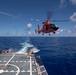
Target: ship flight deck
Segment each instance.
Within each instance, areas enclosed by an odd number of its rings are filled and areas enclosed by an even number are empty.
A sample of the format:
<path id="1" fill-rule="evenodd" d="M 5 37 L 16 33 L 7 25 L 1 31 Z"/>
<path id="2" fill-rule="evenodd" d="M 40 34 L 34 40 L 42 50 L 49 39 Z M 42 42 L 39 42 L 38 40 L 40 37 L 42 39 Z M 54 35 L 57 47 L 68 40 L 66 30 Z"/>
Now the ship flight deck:
<path id="1" fill-rule="evenodd" d="M 34 56 L 23 54 L 11 53 L 13 54 L 0 54 L 0 75 L 48 75 L 44 66 L 41 62 L 40 57 L 35 56 L 33 55 Z"/>

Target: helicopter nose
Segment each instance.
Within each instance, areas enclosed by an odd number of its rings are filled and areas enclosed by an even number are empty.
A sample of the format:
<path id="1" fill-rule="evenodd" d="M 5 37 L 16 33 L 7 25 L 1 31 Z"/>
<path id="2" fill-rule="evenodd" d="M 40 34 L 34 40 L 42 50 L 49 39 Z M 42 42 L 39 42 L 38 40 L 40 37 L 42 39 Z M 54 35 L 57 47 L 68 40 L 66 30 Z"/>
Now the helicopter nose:
<path id="1" fill-rule="evenodd" d="M 57 29 L 58 31 L 59 27 L 57 27 Z"/>
<path id="2" fill-rule="evenodd" d="M 59 27 L 55 27 L 54 29 L 55 31 L 59 29 Z"/>

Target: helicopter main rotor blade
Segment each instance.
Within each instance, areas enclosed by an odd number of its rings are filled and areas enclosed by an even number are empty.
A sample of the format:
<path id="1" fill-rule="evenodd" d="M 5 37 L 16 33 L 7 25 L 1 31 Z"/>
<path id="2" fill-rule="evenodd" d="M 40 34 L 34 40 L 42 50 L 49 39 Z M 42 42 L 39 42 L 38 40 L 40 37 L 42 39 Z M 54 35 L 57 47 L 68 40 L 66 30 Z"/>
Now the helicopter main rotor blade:
<path id="1" fill-rule="evenodd" d="M 47 14 L 47 20 L 50 20 L 51 16 L 52 18 L 53 12 L 49 11 L 48 11 Z"/>
<path id="2" fill-rule="evenodd" d="M 72 22 L 72 20 L 71 20 L 50 20 L 53 22 L 69 22 L 67 21 Z"/>

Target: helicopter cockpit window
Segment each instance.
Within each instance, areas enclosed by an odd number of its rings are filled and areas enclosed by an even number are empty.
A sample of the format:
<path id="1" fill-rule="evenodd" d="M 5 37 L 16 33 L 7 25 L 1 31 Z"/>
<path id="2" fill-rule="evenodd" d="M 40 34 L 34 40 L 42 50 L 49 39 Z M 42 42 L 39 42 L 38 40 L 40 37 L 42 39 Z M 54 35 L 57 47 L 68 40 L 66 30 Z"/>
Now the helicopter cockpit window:
<path id="1" fill-rule="evenodd" d="M 50 24 L 50 26 L 51 28 L 56 27 L 54 24 Z"/>

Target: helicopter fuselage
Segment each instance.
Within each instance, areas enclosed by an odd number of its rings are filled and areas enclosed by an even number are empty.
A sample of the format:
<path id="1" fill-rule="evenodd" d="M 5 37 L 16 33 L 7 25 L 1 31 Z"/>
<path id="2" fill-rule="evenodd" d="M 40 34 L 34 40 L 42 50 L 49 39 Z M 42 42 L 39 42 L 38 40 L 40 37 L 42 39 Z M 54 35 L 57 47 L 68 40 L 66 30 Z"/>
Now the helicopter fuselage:
<path id="1" fill-rule="evenodd" d="M 42 29 L 41 30 L 42 33 L 49 33 L 57 31 L 59 28 L 60 27 L 58 27 L 53 24 L 48 24 L 46 25 L 44 24 Z"/>
<path id="2" fill-rule="evenodd" d="M 49 35 L 52 31 L 55 35 L 55 31 L 56 31 L 60 28 L 58 27 L 54 24 L 52 24 L 48 21 L 44 22 L 43 21 L 43 26 L 41 30 L 39 24 L 38 26 L 38 30 L 34 32 L 38 32 L 39 34 L 41 33 L 45 34 L 43 33 L 49 33 Z"/>

